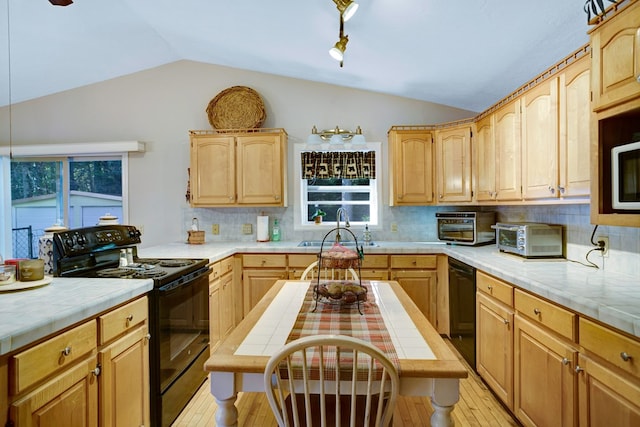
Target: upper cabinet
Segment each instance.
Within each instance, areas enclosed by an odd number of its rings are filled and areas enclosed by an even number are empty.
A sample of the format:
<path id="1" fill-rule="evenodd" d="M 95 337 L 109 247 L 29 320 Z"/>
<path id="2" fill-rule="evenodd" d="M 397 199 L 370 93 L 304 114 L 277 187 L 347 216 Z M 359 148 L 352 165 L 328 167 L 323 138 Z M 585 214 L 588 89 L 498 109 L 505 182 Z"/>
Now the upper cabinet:
<path id="1" fill-rule="evenodd" d="M 591 129 L 591 220 L 592 224 L 640 227 L 640 214 L 639 210 L 613 209 L 612 170 L 612 148 L 636 141 L 640 128 L 640 1 L 627 1 L 613 6 L 591 32 L 592 59 L 591 64 L 591 88 L 593 96 L 593 117 Z"/>
<path id="2" fill-rule="evenodd" d="M 390 205 L 424 205 L 433 203 L 434 199 L 433 170 L 433 133 L 418 126 L 394 126 L 389 131 L 388 135 L 390 159 Z"/>
<path id="3" fill-rule="evenodd" d="M 618 13 L 608 18 L 591 32 L 593 109 L 597 112 L 640 96 L 640 2 L 627 2 Z"/>
<path id="4" fill-rule="evenodd" d="M 472 201 L 471 152 L 471 125 L 465 125 L 436 131 L 436 157 L 435 162 L 437 193 L 437 203 L 464 202 Z"/>
<path id="5" fill-rule="evenodd" d="M 490 114 L 480 119 L 475 123 L 474 144 L 473 151 L 475 170 L 474 190 L 476 200 L 480 202 L 495 200 L 497 195 L 496 188 L 496 151 L 494 130 L 495 132 L 494 115 Z"/>
<path id="6" fill-rule="evenodd" d="M 244 132 L 190 131 L 191 146 L 190 163 L 190 202 L 193 207 L 234 206 L 286 206 L 286 153 L 287 133 L 282 129 L 254 129 Z"/>
<path id="7" fill-rule="evenodd" d="M 521 171 L 521 155 L 520 108 L 521 100 L 517 99 L 497 110 L 494 114 L 495 132 L 494 132 L 496 156 L 495 158 L 496 168 L 496 194 L 495 199 L 501 201 L 518 200 L 522 199 Z"/>
<path id="8" fill-rule="evenodd" d="M 524 94 L 522 98 L 522 176 L 523 198 L 528 199 L 555 197 L 558 185 L 558 80 L 556 76 L 541 83 Z"/>

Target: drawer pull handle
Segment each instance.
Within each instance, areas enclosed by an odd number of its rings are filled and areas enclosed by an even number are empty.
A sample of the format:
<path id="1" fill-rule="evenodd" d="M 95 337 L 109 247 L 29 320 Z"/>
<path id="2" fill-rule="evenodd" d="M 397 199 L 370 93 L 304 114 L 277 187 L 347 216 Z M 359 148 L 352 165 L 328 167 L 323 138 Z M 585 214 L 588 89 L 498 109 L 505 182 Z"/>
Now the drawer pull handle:
<path id="1" fill-rule="evenodd" d="M 132 321 L 134 317 L 133 314 L 131 314 L 126 317 L 126 322 L 128 326 Z"/>
<path id="2" fill-rule="evenodd" d="M 574 370 L 576 374 L 578 374 L 584 371 L 583 367 L 582 369 L 579 365 L 577 365 Z"/>
<path id="3" fill-rule="evenodd" d="M 565 357 L 565 358 L 562 359 L 562 364 L 566 366 L 566 365 L 570 365 L 570 363 L 569 359 Z"/>
<path id="4" fill-rule="evenodd" d="M 620 355 L 621 359 L 626 362 L 630 361 L 632 358 L 632 356 L 631 356 L 625 352 L 621 352 Z"/>
<path id="5" fill-rule="evenodd" d="M 537 309 L 539 308 L 534 308 L 533 312 L 534 312 L 535 315 L 539 315 L 541 314 L 541 310 Z"/>
<path id="6" fill-rule="evenodd" d="M 68 346 L 64 348 L 61 353 L 62 353 L 63 356 L 69 356 L 71 354 L 71 350 L 72 350 L 70 346 Z"/>
<path id="7" fill-rule="evenodd" d="M 490 285 L 487 286 L 488 291 L 491 291 L 493 287 Z"/>

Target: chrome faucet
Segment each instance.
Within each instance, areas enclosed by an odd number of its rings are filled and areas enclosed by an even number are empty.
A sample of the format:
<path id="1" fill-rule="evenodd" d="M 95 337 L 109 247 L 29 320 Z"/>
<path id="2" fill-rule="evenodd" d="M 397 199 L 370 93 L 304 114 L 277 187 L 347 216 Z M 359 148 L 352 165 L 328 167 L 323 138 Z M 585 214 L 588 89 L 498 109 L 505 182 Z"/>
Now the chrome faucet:
<path id="1" fill-rule="evenodd" d="M 341 213 L 344 218 L 345 226 L 347 228 L 351 227 L 350 226 L 350 224 L 347 212 L 344 208 L 341 207 L 337 209 L 336 216 L 337 223 L 336 242 L 340 242 L 341 238 L 340 233 L 340 223 Z"/>

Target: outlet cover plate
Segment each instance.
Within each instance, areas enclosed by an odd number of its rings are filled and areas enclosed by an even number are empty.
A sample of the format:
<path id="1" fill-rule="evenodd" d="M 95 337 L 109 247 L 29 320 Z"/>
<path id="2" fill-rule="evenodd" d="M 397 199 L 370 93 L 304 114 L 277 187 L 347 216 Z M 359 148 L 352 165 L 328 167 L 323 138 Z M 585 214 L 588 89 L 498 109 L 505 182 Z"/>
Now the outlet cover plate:
<path id="1" fill-rule="evenodd" d="M 252 234 L 252 224 L 250 223 L 244 223 L 242 227 L 242 233 L 245 234 Z"/>

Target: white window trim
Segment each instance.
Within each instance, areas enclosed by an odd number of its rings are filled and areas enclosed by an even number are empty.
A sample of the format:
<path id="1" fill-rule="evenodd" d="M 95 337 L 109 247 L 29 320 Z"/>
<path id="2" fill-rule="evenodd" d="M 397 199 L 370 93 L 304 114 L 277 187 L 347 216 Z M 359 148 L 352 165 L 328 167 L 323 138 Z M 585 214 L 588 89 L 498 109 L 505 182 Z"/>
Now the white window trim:
<path id="1" fill-rule="evenodd" d="M 367 142 L 366 144 L 354 146 L 349 144 L 339 145 L 335 145 L 327 143 L 310 145 L 308 144 L 294 144 L 294 157 L 293 161 L 294 165 L 294 195 L 294 229 L 296 231 L 321 231 L 326 232 L 335 227 L 334 222 L 324 222 L 320 224 L 302 224 L 302 202 L 303 198 L 301 182 L 302 178 L 301 163 L 301 152 L 310 151 L 375 151 L 376 155 L 375 168 L 375 185 L 377 196 L 377 210 L 378 224 L 382 224 L 382 172 L 381 167 L 382 157 L 382 144 L 379 142 Z"/>
<path id="2" fill-rule="evenodd" d="M 110 142 L 55 144 L 25 145 L 14 146 L 10 149 L 6 146 L 0 147 L 0 196 L 3 208 L 0 212 L 0 227 L 3 231 L 0 235 L 0 257 L 10 257 L 12 253 L 11 196 L 10 179 L 11 175 L 11 164 L 10 153 L 15 157 L 69 157 L 102 156 L 121 156 L 123 175 L 123 193 L 122 197 L 123 207 L 123 215 L 122 222 L 127 224 L 129 215 L 128 192 L 128 174 L 129 170 L 128 159 L 128 152 L 145 152 L 145 143 L 137 141 L 118 141 Z"/>

